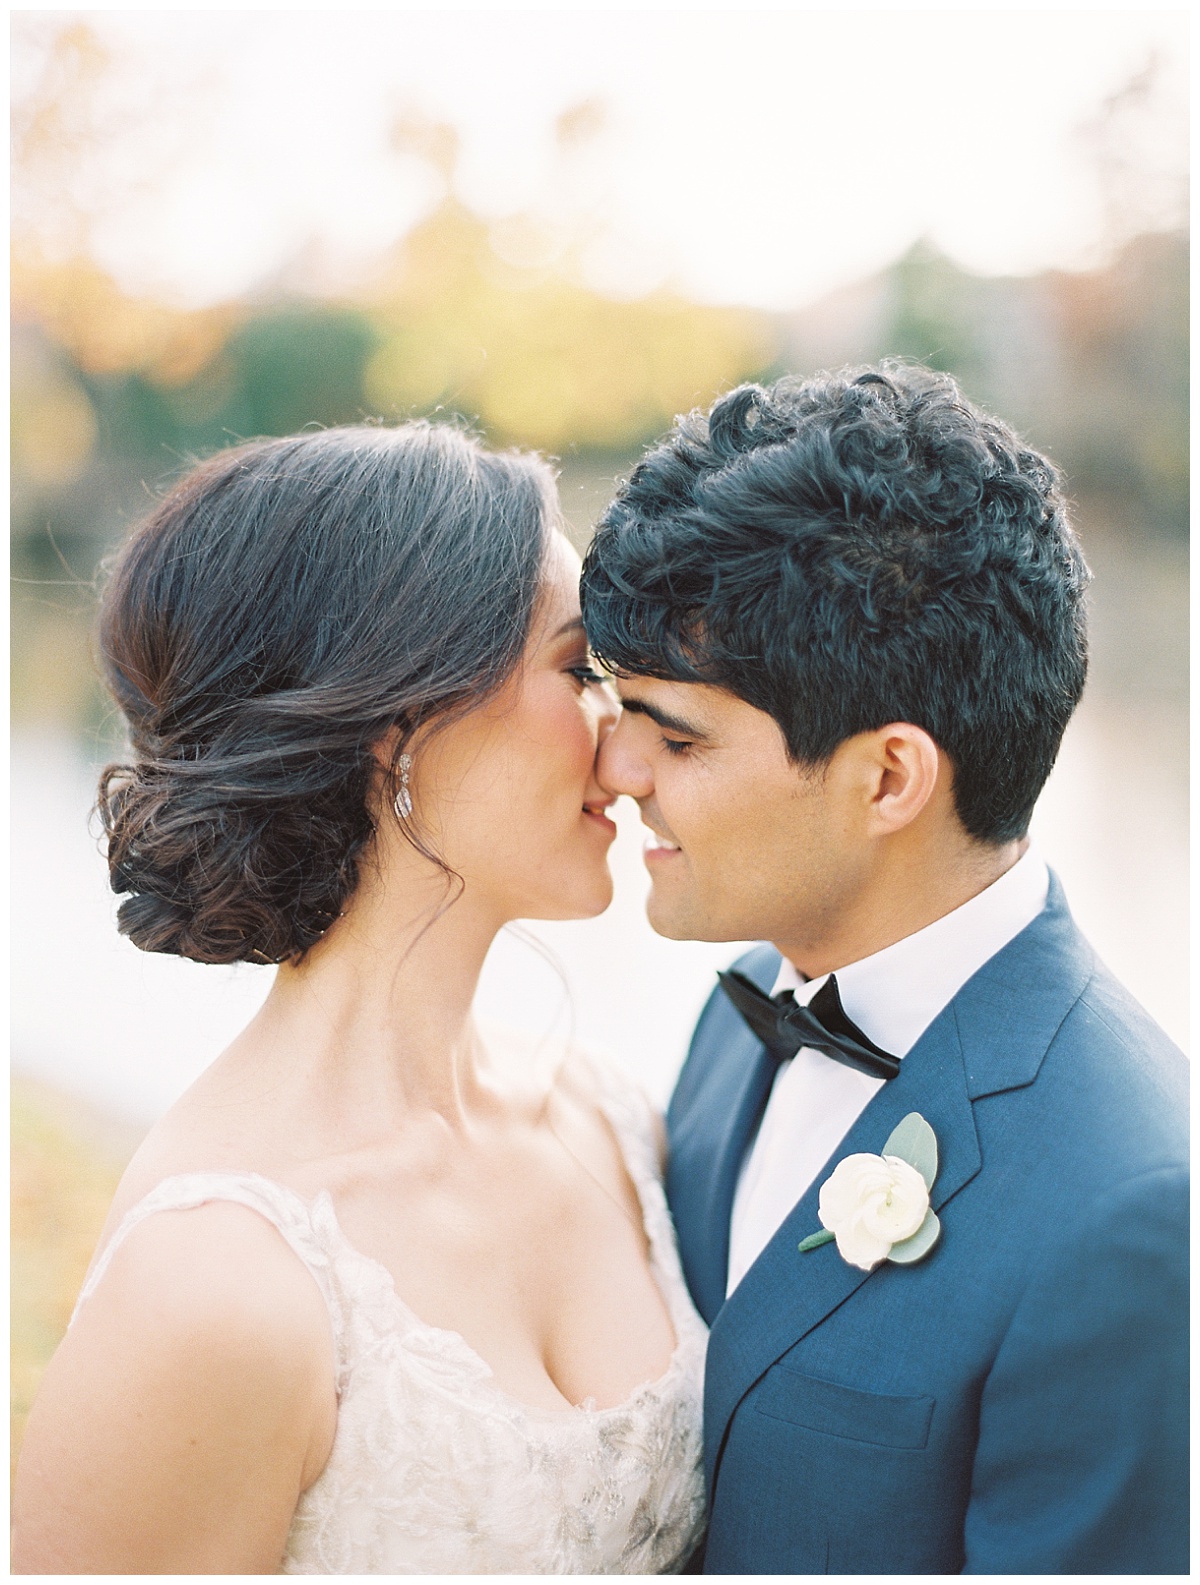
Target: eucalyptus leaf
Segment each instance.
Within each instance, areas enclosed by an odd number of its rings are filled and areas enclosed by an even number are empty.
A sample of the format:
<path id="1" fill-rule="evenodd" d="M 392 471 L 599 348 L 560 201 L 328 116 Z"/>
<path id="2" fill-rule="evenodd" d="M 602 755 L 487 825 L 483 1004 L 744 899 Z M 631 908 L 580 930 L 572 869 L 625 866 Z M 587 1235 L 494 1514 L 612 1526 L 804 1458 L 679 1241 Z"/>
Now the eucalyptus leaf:
<path id="1" fill-rule="evenodd" d="M 884 1146 L 881 1155 L 898 1157 L 918 1170 L 925 1181 L 927 1189 L 931 1190 L 938 1170 L 938 1150 L 936 1137 L 930 1125 L 919 1113 L 913 1112 L 906 1115 L 892 1132 Z"/>
<path id="2" fill-rule="evenodd" d="M 936 1214 L 930 1208 L 917 1232 L 907 1239 L 893 1244 L 887 1257 L 888 1261 L 900 1264 L 910 1264 L 920 1260 L 934 1247 L 940 1237 L 941 1225 Z"/>
<path id="3" fill-rule="evenodd" d="M 822 1230 L 806 1237 L 798 1246 L 799 1252 L 807 1252 L 833 1240 L 835 1235 L 832 1231 Z"/>

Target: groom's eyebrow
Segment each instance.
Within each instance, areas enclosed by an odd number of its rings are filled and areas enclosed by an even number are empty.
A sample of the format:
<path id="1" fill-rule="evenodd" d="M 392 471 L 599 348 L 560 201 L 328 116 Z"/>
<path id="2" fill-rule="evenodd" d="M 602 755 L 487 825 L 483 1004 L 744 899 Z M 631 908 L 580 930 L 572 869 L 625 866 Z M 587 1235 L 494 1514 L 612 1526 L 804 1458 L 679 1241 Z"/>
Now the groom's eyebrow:
<path id="1" fill-rule="evenodd" d="M 635 698 L 622 698 L 623 709 L 629 713 L 646 715 L 663 729 L 699 742 L 707 742 L 709 735 L 698 726 L 688 721 L 644 700 Z"/>

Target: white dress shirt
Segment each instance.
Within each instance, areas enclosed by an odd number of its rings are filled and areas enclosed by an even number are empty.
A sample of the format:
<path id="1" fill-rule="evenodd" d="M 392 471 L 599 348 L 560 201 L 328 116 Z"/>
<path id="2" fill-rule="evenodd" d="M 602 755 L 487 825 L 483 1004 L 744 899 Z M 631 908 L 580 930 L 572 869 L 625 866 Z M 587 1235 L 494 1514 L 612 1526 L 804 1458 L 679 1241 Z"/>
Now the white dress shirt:
<path id="1" fill-rule="evenodd" d="M 1005 874 L 966 903 L 921 930 L 864 959 L 836 970 L 837 989 L 846 1014 L 876 1045 L 902 1059 L 972 975 L 1028 925 L 1045 907 L 1050 877 L 1044 862 L 1031 846 Z M 733 1291 L 885 1081 L 861 1073 L 809 1048 L 802 1048 L 779 1068 L 757 1133 L 743 1159 L 732 1212 L 727 1295 Z M 785 958 L 772 990 L 792 989 L 798 1004 L 807 1005 L 829 976 L 805 981 Z"/>

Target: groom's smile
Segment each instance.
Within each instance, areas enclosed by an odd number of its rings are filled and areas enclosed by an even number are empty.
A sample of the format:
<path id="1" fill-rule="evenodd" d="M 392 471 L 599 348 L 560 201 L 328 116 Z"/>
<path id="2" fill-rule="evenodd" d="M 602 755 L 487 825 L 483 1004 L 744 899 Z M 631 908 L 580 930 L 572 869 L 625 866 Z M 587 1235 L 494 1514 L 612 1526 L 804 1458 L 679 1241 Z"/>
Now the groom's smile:
<path id="1" fill-rule="evenodd" d="M 845 864 L 844 842 L 836 839 L 839 780 L 790 761 L 780 729 L 773 718 L 725 690 L 709 685 L 618 675 L 623 715 L 599 754 L 597 775 L 606 790 L 635 798 L 649 832 L 644 857 L 652 882 L 646 912 L 658 933 L 678 939 L 739 940 L 757 936 L 768 918 L 780 944 L 807 940 L 816 932 L 831 896 L 843 890 L 832 878 Z"/>

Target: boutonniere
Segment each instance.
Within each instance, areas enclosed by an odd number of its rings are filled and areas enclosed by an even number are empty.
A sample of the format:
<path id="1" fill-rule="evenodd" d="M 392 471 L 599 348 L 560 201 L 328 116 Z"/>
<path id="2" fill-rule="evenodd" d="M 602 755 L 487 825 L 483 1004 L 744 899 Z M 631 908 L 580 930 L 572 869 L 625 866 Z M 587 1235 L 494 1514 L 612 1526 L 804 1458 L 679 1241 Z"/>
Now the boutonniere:
<path id="1" fill-rule="evenodd" d="M 937 1173 L 938 1155 L 936 1138 L 930 1124 L 917 1112 L 906 1115 L 887 1139 L 880 1156 L 861 1152 L 844 1158 L 819 1190 L 818 1215 L 824 1230 L 807 1236 L 798 1246 L 803 1253 L 835 1239 L 842 1259 L 867 1272 L 885 1260 L 906 1265 L 921 1259 L 936 1245 L 941 1225 L 928 1200 Z"/>

